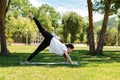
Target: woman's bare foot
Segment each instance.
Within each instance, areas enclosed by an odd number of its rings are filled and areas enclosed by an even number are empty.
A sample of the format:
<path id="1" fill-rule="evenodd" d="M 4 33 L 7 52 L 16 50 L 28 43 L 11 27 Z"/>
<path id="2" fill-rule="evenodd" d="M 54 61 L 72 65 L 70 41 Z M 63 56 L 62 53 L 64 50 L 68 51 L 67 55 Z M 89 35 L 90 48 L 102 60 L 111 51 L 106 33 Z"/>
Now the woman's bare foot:
<path id="1" fill-rule="evenodd" d="M 29 11 L 28 14 L 31 18 L 35 17 L 33 16 L 32 12 Z"/>
<path id="2" fill-rule="evenodd" d="M 30 64 L 30 62 L 28 61 L 26 61 L 25 64 Z"/>

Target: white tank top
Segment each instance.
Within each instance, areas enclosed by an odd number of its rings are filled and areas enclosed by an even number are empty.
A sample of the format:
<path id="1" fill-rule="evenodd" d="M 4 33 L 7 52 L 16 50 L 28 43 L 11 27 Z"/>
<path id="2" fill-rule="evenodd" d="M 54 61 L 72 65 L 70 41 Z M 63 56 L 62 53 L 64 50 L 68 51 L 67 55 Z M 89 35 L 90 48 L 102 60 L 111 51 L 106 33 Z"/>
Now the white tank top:
<path id="1" fill-rule="evenodd" d="M 51 53 L 54 53 L 58 55 L 63 56 L 65 50 L 66 52 L 67 50 L 67 49 L 66 45 L 62 43 L 57 39 L 54 37 L 51 39 L 49 50 Z"/>

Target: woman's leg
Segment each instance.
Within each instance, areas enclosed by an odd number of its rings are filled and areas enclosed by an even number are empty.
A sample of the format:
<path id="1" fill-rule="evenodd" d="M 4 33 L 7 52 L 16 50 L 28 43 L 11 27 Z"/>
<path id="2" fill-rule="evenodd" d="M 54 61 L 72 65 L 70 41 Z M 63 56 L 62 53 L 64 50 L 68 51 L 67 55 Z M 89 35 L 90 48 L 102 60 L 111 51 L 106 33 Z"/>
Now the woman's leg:
<path id="1" fill-rule="evenodd" d="M 35 22 L 39 30 L 42 34 L 44 36 L 44 40 L 32 54 L 28 57 L 27 61 L 29 61 L 36 56 L 39 52 L 43 50 L 50 45 L 50 42 L 53 36 L 42 27 L 40 23 L 37 19 L 33 18 L 33 19 Z"/>
<path id="2" fill-rule="evenodd" d="M 28 58 L 27 61 L 29 61 L 36 56 L 39 52 L 43 50 L 50 45 L 49 41 L 45 39 L 38 47 Z"/>
<path id="3" fill-rule="evenodd" d="M 47 31 L 43 28 L 39 21 L 34 17 L 33 19 L 37 26 L 39 30 L 42 34 L 44 37 L 45 38 L 50 39 L 51 40 L 53 36 Z"/>

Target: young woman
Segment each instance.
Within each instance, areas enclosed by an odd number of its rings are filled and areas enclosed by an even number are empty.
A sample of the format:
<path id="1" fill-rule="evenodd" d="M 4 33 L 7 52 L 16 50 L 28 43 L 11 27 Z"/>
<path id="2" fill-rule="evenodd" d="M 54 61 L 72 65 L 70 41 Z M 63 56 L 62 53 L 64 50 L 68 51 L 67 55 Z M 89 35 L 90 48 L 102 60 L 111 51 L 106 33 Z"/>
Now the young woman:
<path id="1" fill-rule="evenodd" d="M 29 12 L 29 16 L 33 19 L 37 26 L 42 35 L 43 35 L 44 39 L 43 41 L 34 52 L 30 55 L 25 63 L 26 64 L 30 64 L 30 60 L 36 56 L 39 52 L 43 50 L 47 47 L 50 46 L 49 51 L 58 55 L 65 57 L 70 64 L 74 64 L 73 63 L 70 56 L 69 55 L 70 51 L 71 53 L 74 48 L 75 47 L 71 44 L 66 44 L 66 45 L 60 42 L 57 38 L 52 35 L 42 27 L 39 21 L 33 16 L 31 12 Z"/>

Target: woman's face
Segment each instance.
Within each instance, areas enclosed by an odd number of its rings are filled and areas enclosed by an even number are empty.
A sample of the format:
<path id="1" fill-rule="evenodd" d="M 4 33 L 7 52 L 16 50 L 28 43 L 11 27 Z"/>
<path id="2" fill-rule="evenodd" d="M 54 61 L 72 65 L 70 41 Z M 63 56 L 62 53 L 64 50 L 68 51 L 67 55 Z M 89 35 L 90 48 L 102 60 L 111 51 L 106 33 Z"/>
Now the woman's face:
<path id="1" fill-rule="evenodd" d="M 73 49 L 69 48 L 68 49 L 68 53 L 72 52 Z"/>

